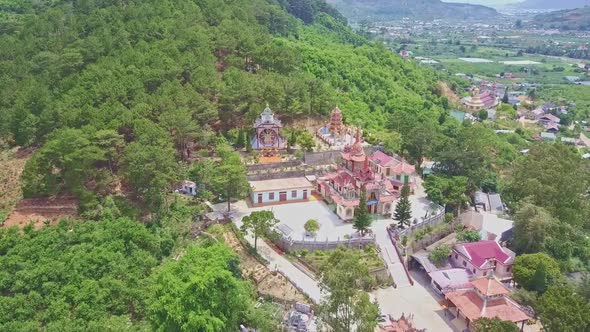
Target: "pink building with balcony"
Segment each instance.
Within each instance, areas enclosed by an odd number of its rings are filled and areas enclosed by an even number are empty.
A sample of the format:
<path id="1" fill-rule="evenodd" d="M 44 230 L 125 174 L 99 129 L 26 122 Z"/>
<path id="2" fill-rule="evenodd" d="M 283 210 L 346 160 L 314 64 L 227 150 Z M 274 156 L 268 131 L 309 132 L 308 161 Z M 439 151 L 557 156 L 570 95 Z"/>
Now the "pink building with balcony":
<path id="1" fill-rule="evenodd" d="M 479 241 L 470 243 L 457 243 L 453 248 L 451 258 L 452 265 L 467 269 L 475 278 L 488 276 L 491 272 L 500 280 L 508 280 L 512 279 L 512 267 L 514 263 L 515 253 L 508 249 L 500 246 L 498 242 L 494 241 Z"/>

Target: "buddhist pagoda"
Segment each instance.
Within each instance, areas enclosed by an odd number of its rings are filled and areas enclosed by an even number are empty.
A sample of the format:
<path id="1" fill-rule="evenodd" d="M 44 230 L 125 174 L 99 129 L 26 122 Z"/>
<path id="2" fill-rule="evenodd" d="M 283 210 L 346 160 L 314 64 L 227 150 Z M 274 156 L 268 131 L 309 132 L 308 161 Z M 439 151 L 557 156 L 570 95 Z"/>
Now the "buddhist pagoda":
<path id="1" fill-rule="evenodd" d="M 367 203 L 366 209 L 372 214 L 379 214 L 386 215 L 391 214 L 393 205 L 399 196 L 398 192 L 394 190 L 393 185 L 390 179 L 383 175 L 375 172 L 372 161 L 365 153 L 360 130 L 357 130 L 354 144 L 346 146 L 341 154 L 342 163 L 336 172 L 330 173 L 323 177 L 318 179 L 318 191 L 328 203 L 336 204 L 336 213 L 343 220 L 348 221 L 353 219 L 355 209 L 359 208 L 361 191 L 366 191 Z"/>
<path id="2" fill-rule="evenodd" d="M 344 125 L 342 111 L 336 106 L 331 113 L 329 122 L 319 129 L 317 130 L 316 135 L 318 138 L 330 147 L 337 150 L 341 150 L 348 145 L 354 144 L 355 137 L 353 129 Z"/>

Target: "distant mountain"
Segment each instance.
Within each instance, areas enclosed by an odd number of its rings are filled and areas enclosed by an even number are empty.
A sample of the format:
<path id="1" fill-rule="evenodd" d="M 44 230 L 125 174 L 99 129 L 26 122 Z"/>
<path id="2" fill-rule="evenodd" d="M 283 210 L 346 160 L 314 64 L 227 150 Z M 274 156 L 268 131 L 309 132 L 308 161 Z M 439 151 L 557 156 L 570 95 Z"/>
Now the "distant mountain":
<path id="1" fill-rule="evenodd" d="M 535 26 L 564 30 L 577 30 L 590 31 L 590 7 L 556 11 L 538 15 L 533 20 Z"/>
<path id="2" fill-rule="evenodd" d="M 327 2 L 333 5 L 342 13 L 349 18 L 354 19 L 362 19 L 368 17 L 386 19 L 395 19 L 405 17 L 427 20 L 438 19 L 465 20 L 477 20 L 493 18 L 499 15 L 496 10 L 485 6 L 460 3 L 448 3 L 437 0 L 327 0 Z"/>
<path id="3" fill-rule="evenodd" d="M 590 0 L 527 0 L 522 2 L 514 4 L 513 6 L 523 9 L 557 9 L 555 10 L 564 9 L 570 9 L 579 8 L 590 5 Z"/>

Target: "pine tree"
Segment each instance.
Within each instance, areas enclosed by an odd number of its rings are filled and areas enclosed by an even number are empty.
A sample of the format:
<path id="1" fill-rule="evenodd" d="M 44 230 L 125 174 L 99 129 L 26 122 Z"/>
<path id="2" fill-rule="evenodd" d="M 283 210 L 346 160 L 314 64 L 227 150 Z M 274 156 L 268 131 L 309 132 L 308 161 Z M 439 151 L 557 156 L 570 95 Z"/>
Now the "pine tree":
<path id="1" fill-rule="evenodd" d="M 548 283 L 548 278 L 546 265 L 542 262 L 538 267 L 533 276 L 531 282 L 532 287 L 533 285 L 533 289 L 539 293 L 544 293 L 547 287 Z"/>
<path id="2" fill-rule="evenodd" d="M 409 200 L 410 188 L 406 183 L 402 188 L 401 192 L 401 196 L 399 201 L 395 209 L 394 214 L 394 220 L 398 221 L 399 228 L 403 228 L 406 226 L 410 226 L 410 221 L 412 216 L 411 209 L 411 203 Z"/>
<path id="3" fill-rule="evenodd" d="M 238 135 L 236 143 L 236 147 L 239 149 L 244 148 L 246 145 L 246 134 L 244 130 L 242 129 L 240 129 L 238 133 Z"/>
<path id="4" fill-rule="evenodd" d="M 502 103 L 506 104 L 510 103 L 509 102 L 508 90 L 506 88 L 505 93 L 502 99 Z"/>
<path id="5" fill-rule="evenodd" d="M 353 223 L 353 227 L 364 236 L 367 231 L 371 225 L 372 221 L 371 215 L 370 215 L 367 207 L 366 190 L 362 189 L 359 202 L 359 207 L 355 211 L 355 218 Z"/>

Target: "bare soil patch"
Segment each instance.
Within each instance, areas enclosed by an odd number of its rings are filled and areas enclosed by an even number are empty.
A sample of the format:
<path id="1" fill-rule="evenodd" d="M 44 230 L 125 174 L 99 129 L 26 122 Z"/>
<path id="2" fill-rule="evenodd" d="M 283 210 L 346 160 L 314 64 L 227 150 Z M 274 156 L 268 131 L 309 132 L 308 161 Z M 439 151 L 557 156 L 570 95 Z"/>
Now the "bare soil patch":
<path id="1" fill-rule="evenodd" d="M 450 88 L 446 82 L 440 81 L 439 80 L 438 87 L 438 88 L 442 96 L 446 96 L 449 101 L 449 102 L 457 104 L 460 102 L 460 97 Z"/>
<path id="2" fill-rule="evenodd" d="M 0 211 L 11 211 L 16 204 L 22 197 L 21 184 L 20 179 L 26 163 L 33 151 L 25 150 L 13 149 L 0 151 Z"/>
<path id="3" fill-rule="evenodd" d="M 22 228 L 32 222 L 36 229 L 40 228 L 47 224 L 55 224 L 58 220 L 69 217 L 72 218 L 76 216 L 77 212 L 78 203 L 76 199 L 68 196 L 68 197 L 39 198 L 23 199 L 19 201 L 14 210 L 8 217 L 4 223 L 3 227 L 10 227 L 15 226 Z"/>
<path id="4" fill-rule="evenodd" d="M 277 300 L 290 303 L 299 302 L 308 302 L 303 294 L 283 275 L 272 271 L 265 265 L 260 262 L 249 254 L 247 249 L 242 245 L 234 233 L 229 229 L 224 235 L 225 242 L 240 256 L 242 274 L 246 277 L 253 281 L 257 288 L 258 293 L 262 296 L 269 296 Z"/>

